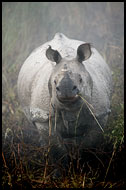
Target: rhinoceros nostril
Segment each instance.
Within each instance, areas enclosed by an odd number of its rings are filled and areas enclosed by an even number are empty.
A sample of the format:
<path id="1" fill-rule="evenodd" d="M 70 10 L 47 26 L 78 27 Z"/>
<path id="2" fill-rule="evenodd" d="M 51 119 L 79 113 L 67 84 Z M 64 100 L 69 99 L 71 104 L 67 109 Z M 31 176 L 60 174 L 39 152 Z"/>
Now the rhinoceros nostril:
<path id="1" fill-rule="evenodd" d="M 73 89 L 71 90 L 76 90 L 77 88 L 77 86 L 73 86 Z"/>
<path id="2" fill-rule="evenodd" d="M 79 92 L 79 88 L 78 90 L 77 86 L 73 86 L 72 92 L 75 94 L 78 94 Z"/>
<path id="3" fill-rule="evenodd" d="M 59 91 L 60 91 L 59 87 L 56 87 L 56 90 Z"/>

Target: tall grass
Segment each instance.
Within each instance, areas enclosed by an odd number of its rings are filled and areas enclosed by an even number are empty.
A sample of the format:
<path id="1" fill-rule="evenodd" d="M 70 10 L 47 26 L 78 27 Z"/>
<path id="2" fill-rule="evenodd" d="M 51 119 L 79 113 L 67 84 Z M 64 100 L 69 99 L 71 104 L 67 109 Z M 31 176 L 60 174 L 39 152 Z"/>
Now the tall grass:
<path id="1" fill-rule="evenodd" d="M 2 85 L 2 139 L 3 146 L 2 153 L 2 159 L 3 163 L 2 170 L 2 185 L 3 189 L 11 188 L 22 189 L 31 188 L 62 187 L 66 188 L 75 187 L 105 187 L 111 188 L 124 186 L 124 178 L 123 171 L 119 170 L 123 168 L 124 159 L 123 155 L 124 127 L 124 75 L 123 60 L 124 56 L 123 47 L 124 43 L 123 30 L 124 26 L 123 21 L 123 2 L 60 2 L 3 2 L 2 5 Z M 56 167 L 48 164 L 47 162 L 46 172 L 43 162 L 45 156 L 42 149 L 37 141 L 39 136 L 36 129 L 30 125 L 21 110 L 17 95 L 17 82 L 18 74 L 22 64 L 31 52 L 37 47 L 41 45 L 48 40 L 51 40 L 56 32 L 61 32 L 71 38 L 73 38 L 91 43 L 101 52 L 113 72 L 114 89 L 112 99 L 112 111 L 108 122 L 108 126 L 104 134 L 104 144 L 107 140 L 107 143 L 112 142 L 111 146 L 115 148 L 111 152 L 107 153 L 103 150 L 96 152 L 88 152 L 86 149 L 84 153 L 84 159 L 88 158 L 88 160 L 74 168 L 74 164 L 71 162 L 69 169 L 69 175 L 63 175 L 61 179 L 52 180 L 51 177 L 46 178 L 46 174 Z M 90 161 L 90 157 L 96 158 L 95 160 L 96 164 Z M 116 150 L 115 147 L 115 141 L 116 143 Z M 76 162 L 79 163 L 78 159 Z M 106 168 L 103 167 L 104 164 Z"/>

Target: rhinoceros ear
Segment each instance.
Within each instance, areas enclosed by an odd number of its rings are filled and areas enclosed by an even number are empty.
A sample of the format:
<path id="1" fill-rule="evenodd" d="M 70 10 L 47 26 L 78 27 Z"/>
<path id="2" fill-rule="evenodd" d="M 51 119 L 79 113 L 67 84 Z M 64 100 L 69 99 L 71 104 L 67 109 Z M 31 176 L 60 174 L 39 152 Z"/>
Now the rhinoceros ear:
<path id="1" fill-rule="evenodd" d="M 49 47 L 46 51 L 46 57 L 53 62 L 56 62 L 58 64 L 61 60 L 62 58 L 60 54 L 57 50 L 53 50 L 50 45 Z"/>
<path id="2" fill-rule="evenodd" d="M 90 57 L 92 52 L 91 51 L 91 45 L 88 43 L 84 43 L 86 44 L 82 44 L 78 47 L 77 52 L 77 59 L 81 64 L 82 62 L 82 61 L 86 60 Z"/>

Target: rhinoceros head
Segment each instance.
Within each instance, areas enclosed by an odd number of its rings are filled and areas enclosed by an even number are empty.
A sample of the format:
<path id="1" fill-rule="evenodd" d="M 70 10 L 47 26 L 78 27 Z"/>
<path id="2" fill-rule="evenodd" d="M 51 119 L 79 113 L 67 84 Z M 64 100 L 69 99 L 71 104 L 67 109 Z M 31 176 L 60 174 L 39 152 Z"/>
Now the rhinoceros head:
<path id="1" fill-rule="evenodd" d="M 46 55 L 48 59 L 54 62 L 56 62 L 56 65 L 54 66 L 52 74 L 49 81 L 49 88 L 50 96 L 57 102 L 61 104 L 69 104 L 69 105 L 77 102 L 80 98 L 77 94 L 81 94 L 88 97 L 92 96 L 91 95 L 92 86 L 92 82 L 91 78 L 89 74 L 85 68 L 84 64 L 81 63 L 91 57 L 91 48 L 90 44 L 86 43 L 87 44 L 81 44 L 77 49 L 77 53 L 74 59 L 70 60 L 63 58 L 57 50 L 53 50 L 50 45 L 46 52 Z"/>

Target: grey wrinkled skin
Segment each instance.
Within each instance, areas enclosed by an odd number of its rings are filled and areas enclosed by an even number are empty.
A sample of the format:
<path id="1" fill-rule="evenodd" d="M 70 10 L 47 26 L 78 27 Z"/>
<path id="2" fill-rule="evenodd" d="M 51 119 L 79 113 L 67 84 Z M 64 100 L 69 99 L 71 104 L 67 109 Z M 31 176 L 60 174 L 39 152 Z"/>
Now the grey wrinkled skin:
<path id="1" fill-rule="evenodd" d="M 18 79 L 18 93 L 21 105 L 26 116 L 38 129 L 40 133 L 42 144 L 43 146 L 47 144 L 49 140 L 48 136 L 52 137 L 50 141 L 53 148 L 52 153 L 54 160 L 59 156 L 71 151 L 72 151 L 74 145 L 81 148 L 86 148 L 96 146 L 99 135 L 102 131 L 94 118 L 86 103 L 82 100 L 82 96 L 91 106 L 90 108 L 104 130 L 110 111 L 110 103 L 112 91 L 112 78 L 110 69 L 96 49 L 91 45 L 82 41 L 70 39 L 61 33 L 56 33 L 53 39 L 33 51 L 24 63 L 20 71 Z"/>

